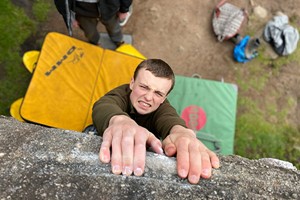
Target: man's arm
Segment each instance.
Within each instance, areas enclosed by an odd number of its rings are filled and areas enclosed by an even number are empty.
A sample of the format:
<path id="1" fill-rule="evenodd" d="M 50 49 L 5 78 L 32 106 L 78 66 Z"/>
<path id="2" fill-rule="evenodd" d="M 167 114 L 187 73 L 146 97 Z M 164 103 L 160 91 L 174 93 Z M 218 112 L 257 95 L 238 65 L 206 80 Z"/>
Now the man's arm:
<path id="1" fill-rule="evenodd" d="M 176 154 L 177 160 L 177 167 L 178 175 L 182 178 L 188 177 L 189 183 L 195 184 L 199 182 L 200 177 L 207 178 L 211 177 L 211 172 L 212 168 L 219 168 L 219 160 L 216 154 L 208 149 L 202 142 L 197 139 L 195 133 L 191 130 L 179 125 L 175 125 L 171 130 L 169 135 L 163 140 L 163 147 L 167 156 L 172 156 Z"/>
<path id="2" fill-rule="evenodd" d="M 150 132 L 146 129 L 140 126 L 132 119 L 125 115 L 115 115 L 109 120 L 109 124 L 108 128 L 104 132 L 103 137 L 103 141 L 100 149 L 99 156 L 101 161 L 105 163 L 111 162 L 112 172 L 115 174 L 121 174 L 128 176 L 134 173 L 134 175 L 139 176 L 143 174 L 145 166 L 146 144 L 152 147 L 155 152 L 161 154 L 163 153 L 160 140 L 159 140 Z M 112 147 L 112 154 L 110 158 L 110 147 Z"/>
<path id="3" fill-rule="evenodd" d="M 129 98 L 128 100 L 127 93 L 129 92 L 129 88 L 127 89 L 125 85 L 119 87 L 112 90 L 95 102 L 93 106 L 92 117 L 93 123 L 97 130 L 100 135 L 102 136 L 105 130 L 109 125 L 109 121 L 113 115 L 128 115 L 127 112 L 128 104 Z"/>
<path id="4" fill-rule="evenodd" d="M 162 145 L 160 140 L 156 138 L 153 134 L 146 129 L 140 126 L 127 115 L 129 105 L 128 104 L 129 101 L 128 96 L 129 89 L 123 89 L 127 86 L 121 86 L 108 93 L 95 103 L 93 107 L 93 122 L 99 134 L 103 136 L 103 141 L 100 148 L 99 157 L 102 162 L 107 163 L 111 161 L 112 170 L 114 174 L 118 174 L 122 173 L 125 175 L 131 175 L 133 171 L 135 175 L 139 176 L 143 174 L 145 165 L 146 145 L 151 146 L 156 153 L 162 153 Z"/>

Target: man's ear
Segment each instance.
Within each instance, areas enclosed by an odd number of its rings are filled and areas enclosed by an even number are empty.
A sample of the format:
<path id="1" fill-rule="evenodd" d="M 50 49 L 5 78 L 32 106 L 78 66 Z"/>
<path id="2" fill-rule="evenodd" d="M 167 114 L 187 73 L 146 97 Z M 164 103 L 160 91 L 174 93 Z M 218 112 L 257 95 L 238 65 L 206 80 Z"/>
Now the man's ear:
<path id="1" fill-rule="evenodd" d="M 133 89 L 134 79 L 135 78 L 131 78 L 130 85 L 129 86 L 131 90 Z"/>
<path id="2" fill-rule="evenodd" d="M 167 95 L 162 101 L 161 104 L 167 99 Z"/>

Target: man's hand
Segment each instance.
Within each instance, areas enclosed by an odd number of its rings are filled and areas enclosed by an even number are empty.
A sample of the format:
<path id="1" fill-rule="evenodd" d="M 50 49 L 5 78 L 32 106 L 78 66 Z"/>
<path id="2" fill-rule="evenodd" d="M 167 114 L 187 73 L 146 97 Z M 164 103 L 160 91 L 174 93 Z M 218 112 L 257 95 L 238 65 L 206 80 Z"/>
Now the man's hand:
<path id="1" fill-rule="evenodd" d="M 178 125 L 175 125 L 171 130 L 169 135 L 164 139 L 163 143 L 163 147 L 167 156 L 174 156 L 177 152 L 177 167 L 178 175 L 182 178 L 188 177 L 189 182 L 196 185 L 199 181 L 200 177 L 206 178 L 210 178 L 211 174 L 212 168 L 219 168 L 219 160 L 216 154 L 208 149 L 207 147 L 197 139 L 195 133 L 191 130 Z"/>
<path id="2" fill-rule="evenodd" d="M 125 20 L 128 14 L 130 13 L 126 12 L 126 13 L 118 12 L 117 16 L 118 15 L 120 21 L 121 21 Z"/>
<path id="3" fill-rule="evenodd" d="M 163 154 L 162 147 L 160 140 L 156 138 L 153 134 L 146 129 L 140 126 L 134 121 L 127 116 L 123 115 L 116 115 L 111 118 L 108 127 L 105 131 L 103 135 L 103 141 L 100 150 L 99 154 L 100 160 L 104 163 L 109 163 L 111 159 L 112 172 L 115 174 L 121 174 L 129 176 L 133 173 L 137 176 L 141 176 L 144 172 L 146 155 L 146 145 L 151 146 L 156 153 Z M 110 158 L 110 147 L 112 147 L 112 154 Z"/>
<path id="4" fill-rule="evenodd" d="M 75 19 L 73 20 L 72 21 L 72 25 L 74 28 L 78 28 L 79 26 L 79 22 Z"/>

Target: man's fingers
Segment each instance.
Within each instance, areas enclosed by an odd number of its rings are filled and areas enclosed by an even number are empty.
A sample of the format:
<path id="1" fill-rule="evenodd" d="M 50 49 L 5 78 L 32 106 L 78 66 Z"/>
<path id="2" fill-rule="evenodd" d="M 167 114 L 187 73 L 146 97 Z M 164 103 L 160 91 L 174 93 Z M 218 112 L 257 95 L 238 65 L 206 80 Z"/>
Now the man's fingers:
<path id="1" fill-rule="evenodd" d="M 134 162 L 133 167 L 134 171 L 134 175 L 139 176 L 140 176 L 143 174 L 145 166 L 146 148 L 146 143 L 149 134 L 147 132 L 143 134 L 142 133 L 137 135 L 136 135 L 135 139 L 134 156 Z"/>
<path id="2" fill-rule="evenodd" d="M 163 154 L 162 145 L 160 140 L 155 137 L 152 133 L 146 130 L 144 130 L 138 133 L 135 137 L 134 157 L 134 163 L 133 170 L 134 168 L 134 173 L 136 176 L 140 176 L 143 174 L 145 166 L 146 154 L 146 145 L 147 143 L 149 147 L 153 149 L 153 151 L 159 154 Z"/>
<path id="3" fill-rule="evenodd" d="M 182 178 L 187 178 L 191 184 L 197 184 L 201 178 L 210 178 L 212 173 L 212 167 L 217 168 L 219 167 L 219 160 L 216 154 L 205 147 L 203 143 L 200 142 L 197 138 L 184 136 L 185 137 L 173 137 L 170 134 L 163 142 L 163 146 L 165 151 L 168 156 L 170 156 L 176 153 L 177 163 L 177 167 L 178 175 Z"/>
<path id="4" fill-rule="evenodd" d="M 199 149 L 198 143 L 190 143 L 189 148 L 189 159 L 190 157 L 189 164 L 189 173 L 188 178 L 189 182 L 193 184 L 197 184 L 199 182 L 201 174 L 201 172 L 203 168 L 202 155 Z"/>
<path id="5" fill-rule="evenodd" d="M 158 154 L 163 154 L 162 145 L 161 141 L 155 137 L 155 135 L 150 132 L 148 132 L 147 140 L 146 142 L 148 146 L 150 146 L 153 151 Z"/>
<path id="6" fill-rule="evenodd" d="M 128 176 L 129 176 L 132 174 L 133 168 L 134 147 L 134 138 L 135 136 L 130 129 L 124 132 L 123 131 L 123 135 L 121 143 L 122 151 L 122 174 Z"/>
<path id="7" fill-rule="evenodd" d="M 114 130 L 114 134 L 112 140 L 112 155 L 111 162 L 112 172 L 115 174 L 121 174 L 122 170 L 122 151 L 121 147 L 122 133 L 120 130 Z"/>
<path id="8" fill-rule="evenodd" d="M 209 150 L 208 149 L 208 153 L 210 158 L 211 164 L 213 168 L 219 168 L 220 166 L 220 162 L 218 156 L 213 152 Z"/>
<path id="9" fill-rule="evenodd" d="M 109 131 L 105 131 L 107 132 L 104 132 L 103 136 L 103 140 L 100 148 L 99 155 L 100 161 L 104 163 L 108 163 L 110 160 L 110 149 L 112 141 L 112 136 Z"/>
<path id="10" fill-rule="evenodd" d="M 170 135 L 166 137 L 163 141 L 163 148 L 165 152 L 166 155 L 169 156 L 174 156 L 176 154 L 177 150 L 177 149 L 174 143 L 171 139 Z"/>
<path id="11" fill-rule="evenodd" d="M 189 172 L 189 168 L 190 162 L 189 152 L 188 145 L 186 145 L 186 142 L 184 137 L 182 140 L 177 143 L 177 153 L 176 157 L 177 159 L 177 167 L 178 175 L 182 178 L 186 178 Z"/>
<path id="12" fill-rule="evenodd" d="M 206 178 L 206 179 L 211 177 L 211 173 L 212 167 L 210 160 L 209 154 L 206 152 L 201 152 L 201 161 L 202 165 L 201 172 L 201 177 Z"/>
<path id="13" fill-rule="evenodd" d="M 118 15 L 120 21 L 121 19 L 121 21 L 125 19 L 128 14 L 128 11 L 127 13 L 123 13 L 119 12 Z"/>

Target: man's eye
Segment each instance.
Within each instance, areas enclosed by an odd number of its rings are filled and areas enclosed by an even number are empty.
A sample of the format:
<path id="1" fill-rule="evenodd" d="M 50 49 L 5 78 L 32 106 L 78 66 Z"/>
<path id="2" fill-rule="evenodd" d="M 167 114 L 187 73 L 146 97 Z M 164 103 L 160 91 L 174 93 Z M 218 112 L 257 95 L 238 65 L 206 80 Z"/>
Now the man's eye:
<path id="1" fill-rule="evenodd" d="M 156 93 L 157 96 L 160 97 L 164 97 L 164 95 L 160 93 Z"/>

